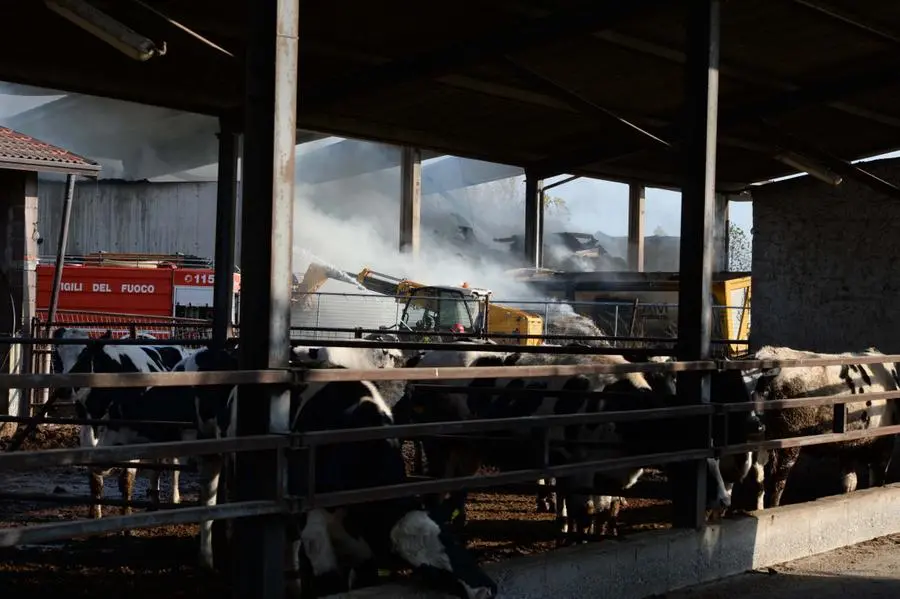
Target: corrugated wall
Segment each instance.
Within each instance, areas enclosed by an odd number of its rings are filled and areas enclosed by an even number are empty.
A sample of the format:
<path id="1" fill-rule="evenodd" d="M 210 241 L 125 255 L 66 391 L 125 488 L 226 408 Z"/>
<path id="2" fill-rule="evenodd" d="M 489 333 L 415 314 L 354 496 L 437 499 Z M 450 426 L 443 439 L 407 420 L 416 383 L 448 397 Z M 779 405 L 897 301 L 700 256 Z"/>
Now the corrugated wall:
<path id="1" fill-rule="evenodd" d="M 170 253 L 182 252 L 207 257 L 214 257 L 216 188 L 216 182 L 159 183 L 111 181 L 82 181 L 77 184 L 70 225 L 67 253 L 81 254 L 99 251 L 122 252 Z M 65 182 L 41 180 L 39 186 L 39 229 L 44 240 L 39 253 L 45 257 L 55 254 L 65 190 Z M 240 210 L 238 210 L 238 225 L 237 254 L 240 254 Z"/>

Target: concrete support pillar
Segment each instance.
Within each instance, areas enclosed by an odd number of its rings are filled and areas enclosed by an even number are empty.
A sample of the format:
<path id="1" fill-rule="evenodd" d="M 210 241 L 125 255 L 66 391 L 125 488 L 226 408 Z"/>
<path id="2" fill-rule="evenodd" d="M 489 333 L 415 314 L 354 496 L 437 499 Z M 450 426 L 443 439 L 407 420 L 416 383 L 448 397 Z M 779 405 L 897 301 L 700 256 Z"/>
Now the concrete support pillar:
<path id="1" fill-rule="evenodd" d="M 242 281 L 240 363 L 241 369 L 285 368 L 289 366 L 293 231 L 294 183 L 298 66 L 299 0 L 273 0 L 247 3 L 243 134 L 242 197 L 247 199 L 242 211 L 241 247 Z M 258 516 L 234 521 L 234 596 L 239 598 L 284 599 L 285 520 L 279 516 Z M 290 391 L 269 386 L 239 385 L 237 436 L 287 432 L 289 425 Z M 240 501 L 277 501 L 284 493 L 283 463 L 277 451 L 236 453 L 235 500 Z"/>
<path id="2" fill-rule="evenodd" d="M 544 209 L 543 202 L 543 180 L 537 178 L 532 174 L 526 172 L 525 221 L 525 231 L 524 250 L 528 267 L 540 268 L 542 262 Z"/>
<path id="3" fill-rule="evenodd" d="M 708 360 L 711 356 L 712 304 L 711 294 L 714 251 L 715 199 L 720 13 L 720 0 L 697 0 L 686 5 L 686 32 L 685 99 L 682 147 L 683 173 L 681 216 L 680 273 L 677 358 L 684 361 Z M 684 528 L 702 528 L 706 523 L 707 465 L 705 458 L 678 464 L 673 475 L 674 526 Z M 676 386 L 681 404 L 709 403 L 710 399 L 710 375 L 708 371 L 679 373 Z M 687 421 L 686 428 L 697 449 L 708 449 L 711 437 L 710 422 L 706 417 Z"/>
<path id="4" fill-rule="evenodd" d="M 421 152 L 417 148 L 403 147 L 401 151 L 401 166 L 400 170 L 401 182 L 401 201 L 399 250 L 417 257 L 420 247 L 421 225 L 421 171 Z"/>
<path id="5" fill-rule="evenodd" d="M 641 185 L 631 184 L 629 188 L 628 233 L 628 264 L 630 271 L 643 272 L 645 268 L 645 187 Z"/>

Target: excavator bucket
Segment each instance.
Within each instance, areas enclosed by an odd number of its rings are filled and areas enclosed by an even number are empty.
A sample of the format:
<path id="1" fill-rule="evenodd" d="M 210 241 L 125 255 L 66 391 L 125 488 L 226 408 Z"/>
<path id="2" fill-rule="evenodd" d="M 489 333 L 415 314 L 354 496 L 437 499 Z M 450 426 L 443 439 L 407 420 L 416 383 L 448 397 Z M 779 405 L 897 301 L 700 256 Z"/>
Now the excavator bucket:
<path id="1" fill-rule="evenodd" d="M 329 274 L 332 269 L 318 263 L 312 262 L 309 266 L 302 279 L 299 283 L 297 289 L 297 294 L 310 294 L 316 292 L 331 278 Z"/>
<path id="2" fill-rule="evenodd" d="M 313 306 L 313 296 L 329 279 L 346 280 L 356 283 L 358 287 L 362 288 L 356 281 L 352 273 L 346 273 L 318 263 L 312 262 L 309 266 L 301 281 L 295 286 L 293 295 L 295 301 L 300 302 L 302 307 L 308 309 Z"/>

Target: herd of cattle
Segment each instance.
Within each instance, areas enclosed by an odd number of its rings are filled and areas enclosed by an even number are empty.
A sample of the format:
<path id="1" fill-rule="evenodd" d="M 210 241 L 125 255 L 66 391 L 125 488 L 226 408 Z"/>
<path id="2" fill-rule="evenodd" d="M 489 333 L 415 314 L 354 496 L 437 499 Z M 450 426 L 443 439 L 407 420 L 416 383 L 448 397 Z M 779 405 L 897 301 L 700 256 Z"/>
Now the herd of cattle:
<path id="1" fill-rule="evenodd" d="M 291 431 L 303 432 L 416 423 L 645 409 L 677 405 L 675 373 L 592 374 L 560 377 L 428 381 L 427 385 L 397 381 L 310 383 L 302 392 L 291 417 Z M 456 538 L 454 527 L 464 524 L 466 493 L 452 493 L 447 496 L 385 500 L 306 512 L 290 527 L 291 557 L 302 596 L 313 597 L 376 583 L 379 568 L 401 565 L 467 599 L 494 597 L 498 588 Z M 472 476 L 484 464 L 507 470 L 536 468 L 536 459 L 554 465 L 699 448 L 690 427 L 706 426 L 705 417 L 602 422 L 554 427 L 547 434 L 550 455 L 537 455 L 534 429 L 468 436 L 442 435 L 417 442 L 431 477 Z M 80 417 L 111 421 L 107 426 L 82 426 L 81 444 L 96 446 L 226 437 L 235 433 L 236 387 L 56 388 L 55 395 L 73 398 Z M 714 372 L 711 384 L 712 402 L 755 402 L 815 395 L 864 394 L 900 389 L 895 364 L 876 364 Z M 424 368 L 628 363 L 626 357 L 614 355 L 478 352 L 461 339 L 458 350 L 401 351 L 376 346 L 385 336 L 372 337 L 372 348 L 293 347 L 292 363 L 311 368 Z M 58 329 L 55 338 L 84 339 L 84 344 L 55 346 L 54 371 L 72 373 L 104 373 L 236 370 L 239 348 L 194 350 L 153 345 L 131 346 L 96 343 L 81 329 Z M 553 482 L 556 493 L 538 493 L 537 509 L 555 511 L 566 539 L 583 539 L 614 523 L 622 500 L 614 492 L 634 486 L 643 477 L 642 467 L 563 476 Z M 320 493 L 398 484 L 410 479 L 398 438 L 319 447 L 316 455 L 315 488 Z M 747 484 L 757 501 L 749 509 L 778 506 L 800 448 L 730 455 L 707 460 L 708 510 L 731 508 L 734 485 Z M 832 432 L 832 406 L 762 411 L 726 411 L 728 444 L 737 444 L 761 437 L 776 438 Z M 842 469 L 835 473 L 846 493 L 855 489 L 857 468 L 869 467 L 869 485 L 883 484 L 895 440 L 891 435 L 807 448 L 803 450 L 838 457 Z M 847 404 L 846 430 L 900 424 L 900 413 L 892 401 L 861 399 Z M 214 455 L 198 457 L 201 505 L 215 505 L 224 457 Z M 836 356 L 851 362 L 855 356 L 881 355 L 877 350 L 831 355 L 767 346 L 752 356 L 763 361 Z M 212 525 L 206 521 L 200 525 L 200 564 L 212 568 Z M 121 471 L 118 483 L 125 499 L 131 496 L 136 470 Z M 102 494 L 104 471 L 91 470 L 91 492 L 96 499 Z M 188 426 L 113 423 L 117 419 L 192 423 Z M 151 469 L 151 498 L 159 500 L 159 471 Z M 177 469 L 173 473 L 173 502 L 179 502 Z M 93 506 L 91 517 L 101 517 L 99 505 Z M 303 484 L 305 470 L 292 474 Z"/>

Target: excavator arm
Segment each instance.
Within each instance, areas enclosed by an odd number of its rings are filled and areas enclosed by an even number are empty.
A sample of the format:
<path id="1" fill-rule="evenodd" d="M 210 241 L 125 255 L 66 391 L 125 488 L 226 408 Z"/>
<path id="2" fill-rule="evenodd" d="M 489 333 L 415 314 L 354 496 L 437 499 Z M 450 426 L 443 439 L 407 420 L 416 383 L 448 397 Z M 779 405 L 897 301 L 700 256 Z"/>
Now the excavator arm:
<path id="1" fill-rule="evenodd" d="M 438 298 L 427 296 L 419 297 L 414 290 L 424 288 L 440 290 L 455 288 L 431 287 L 405 279 L 395 277 L 364 268 L 358 273 L 343 271 L 312 262 L 295 290 L 295 297 L 306 305 L 310 305 L 309 297 L 315 293 L 330 279 L 354 283 L 361 289 L 365 289 L 381 294 L 396 297 L 398 302 L 415 302 L 422 307 L 431 304 L 437 305 Z M 487 322 L 481 325 L 481 333 L 485 328 L 492 333 L 514 333 L 532 335 L 540 335 L 543 331 L 543 321 L 541 317 L 523 310 L 486 301 L 487 311 Z M 523 345 L 538 345 L 541 341 L 537 339 L 523 339 L 518 342 Z M 468 291 L 485 298 L 491 294 L 488 290 L 472 290 Z M 512 341 L 500 339 L 501 343 Z M 453 293 L 462 293 L 460 288 Z M 464 283 L 464 290 L 469 288 Z"/>
<path id="2" fill-rule="evenodd" d="M 313 261 L 309 266 L 302 279 L 295 289 L 296 295 L 303 296 L 317 292 L 330 279 L 346 282 L 354 284 L 361 290 L 369 290 L 380 294 L 394 296 L 406 296 L 410 289 L 422 287 L 423 285 L 374 271 L 368 268 L 363 268 L 358 274 L 333 268 Z"/>

